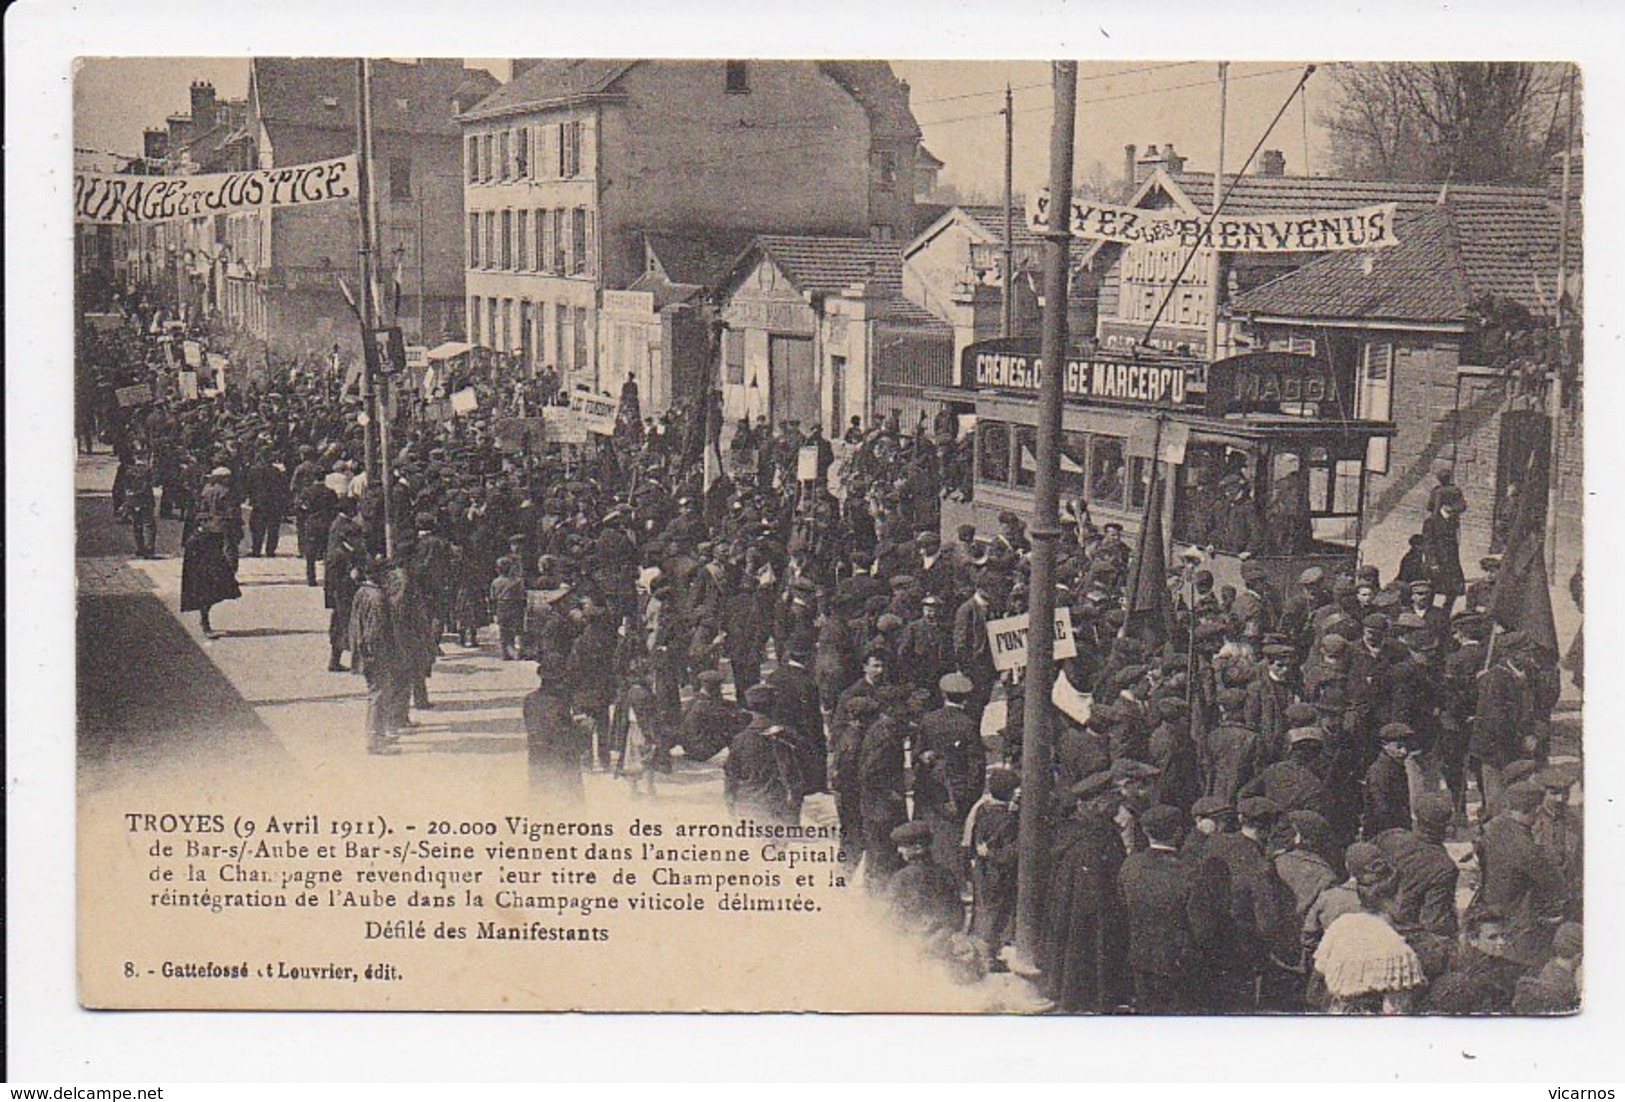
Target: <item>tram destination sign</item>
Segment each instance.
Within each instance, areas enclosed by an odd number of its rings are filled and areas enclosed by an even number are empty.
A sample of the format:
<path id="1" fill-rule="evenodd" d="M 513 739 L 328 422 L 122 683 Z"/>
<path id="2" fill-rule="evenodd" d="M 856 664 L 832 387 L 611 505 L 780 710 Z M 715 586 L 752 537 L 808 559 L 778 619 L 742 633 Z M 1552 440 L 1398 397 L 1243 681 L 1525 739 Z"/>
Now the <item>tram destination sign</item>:
<path id="1" fill-rule="evenodd" d="M 1102 400 L 1152 406 L 1183 405 L 1187 399 L 1188 365 L 1176 362 L 1095 356 L 1069 356 L 1064 363 L 1062 389 L 1067 397 Z M 961 369 L 962 385 L 973 388 L 991 388 L 1037 392 L 1043 369 L 1041 357 L 1031 341 L 999 339 L 972 344 L 962 352 Z"/>

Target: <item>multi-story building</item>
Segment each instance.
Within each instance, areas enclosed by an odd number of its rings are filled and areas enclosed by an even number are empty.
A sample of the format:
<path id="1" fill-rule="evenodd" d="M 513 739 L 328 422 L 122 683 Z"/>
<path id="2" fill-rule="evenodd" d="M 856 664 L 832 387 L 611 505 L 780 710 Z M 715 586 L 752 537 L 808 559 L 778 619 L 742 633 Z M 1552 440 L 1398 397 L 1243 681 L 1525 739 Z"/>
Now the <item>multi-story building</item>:
<path id="1" fill-rule="evenodd" d="M 912 236 L 920 132 L 909 108 L 907 90 L 884 61 L 516 60 L 511 81 L 462 115 L 469 341 L 515 355 L 529 368 L 553 367 L 565 380 L 602 389 L 618 388 L 619 378 L 601 377 L 598 313 L 604 291 L 626 289 L 649 271 L 648 234 L 719 238 L 738 233 L 787 232 L 905 241 Z M 671 378 L 650 389 L 671 395 L 670 379 L 699 378 L 698 373 L 667 362 L 660 368 Z"/>
<path id="2" fill-rule="evenodd" d="M 372 61 L 373 161 L 380 233 L 376 248 L 386 316 L 394 316 L 411 340 L 431 344 L 463 335 L 462 187 L 457 112 L 496 87 L 495 78 L 481 70 L 466 70 L 461 59 L 421 59 L 414 63 Z M 358 204 L 326 204 L 322 206 L 258 210 L 225 216 L 226 317 L 279 352 L 324 351 L 336 344 L 359 353 L 360 332 L 345 292 L 358 293 Z M 272 168 L 356 153 L 358 76 L 354 60 L 317 58 L 255 58 L 251 67 L 245 124 L 254 151 L 249 167 Z"/>

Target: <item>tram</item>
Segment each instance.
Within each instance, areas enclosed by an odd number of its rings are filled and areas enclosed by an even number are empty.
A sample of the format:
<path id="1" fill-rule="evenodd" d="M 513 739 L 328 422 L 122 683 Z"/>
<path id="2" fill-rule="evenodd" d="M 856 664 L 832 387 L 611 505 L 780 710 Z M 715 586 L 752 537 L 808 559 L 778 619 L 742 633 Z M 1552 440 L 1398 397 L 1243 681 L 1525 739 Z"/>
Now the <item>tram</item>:
<path id="1" fill-rule="evenodd" d="M 1258 560 L 1276 585 L 1290 585 L 1307 566 L 1318 565 L 1330 572 L 1357 564 L 1362 533 L 1370 442 L 1394 436 L 1394 423 L 1345 417 L 1353 407 L 1352 380 L 1341 380 L 1323 359 L 1282 352 L 1254 352 L 1214 362 L 1175 356 L 1137 356 L 1088 351 L 1069 356 L 1065 368 L 1059 479 L 1063 510 L 1084 511 L 1096 527 L 1116 521 L 1131 540 L 1144 526 L 1154 473 L 1162 482 L 1162 522 L 1175 556 L 1195 547 L 1219 584 L 1239 584 L 1241 561 Z M 929 396 L 949 405 L 973 433 L 974 457 L 968 488 L 944 503 L 944 539 L 964 522 L 991 536 L 1007 511 L 1030 522 L 1034 509 L 1039 348 L 1035 340 L 1018 338 L 976 342 L 963 351 L 959 386 L 933 389 Z"/>

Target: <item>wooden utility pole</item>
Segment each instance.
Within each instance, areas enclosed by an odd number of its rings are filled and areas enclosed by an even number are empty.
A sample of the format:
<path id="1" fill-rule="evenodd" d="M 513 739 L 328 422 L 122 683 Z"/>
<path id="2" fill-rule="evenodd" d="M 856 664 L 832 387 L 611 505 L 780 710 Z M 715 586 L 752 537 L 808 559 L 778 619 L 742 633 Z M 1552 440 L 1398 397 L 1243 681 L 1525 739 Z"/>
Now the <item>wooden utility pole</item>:
<path id="1" fill-rule="evenodd" d="M 1218 148 L 1213 180 L 1212 213 L 1217 216 L 1224 198 L 1224 172 L 1226 137 L 1228 74 L 1228 62 L 1218 62 L 1219 93 Z M 1218 328 L 1222 266 L 1221 255 L 1218 249 L 1210 247 L 1210 258 L 1208 266 L 1209 302 L 1207 325 L 1207 360 L 1211 363 L 1221 358 L 1218 347 Z"/>
<path id="2" fill-rule="evenodd" d="M 377 486 L 383 493 L 386 555 L 393 556 L 395 549 L 391 496 L 392 477 L 387 428 L 387 404 L 379 401 L 378 353 L 374 335 L 377 329 L 379 300 L 376 257 L 377 223 L 376 193 L 373 160 L 370 82 L 370 61 L 357 58 L 358 181 L 360 185 L 359 250 L 361 261 L 361 317 L 363 356 L 363 407 L 366 418 L 367 480 L 369 486 Z"/>
<path id="3" fill-rule="evenodd" d="M 1042 363 L 1038 398 L 1035 513 L 1029 533 L 1033 542 L 1024 709 L 1016 938 L 1017 954 L 1024 966 L 1034 964 L 1042 927 L 1051 764 L 1050 705 L 1054 673 L 1055 545 L 1060 533 L 1059 516 L 1058 451 L 1062 405 L 1062 382 L 1068 335 L 1069 271 L 1077 74 L 1077 62 L 1053 61 L 1054 106 L 1050 154 L 1051 163 L 1049 220 L 1045 246 Z"/>
<path id="4" fill-rule="evenodd" d="M 1005 123 L 1004 169 L 1004 212 L 1002 263 L 1001 335 L 1008 338 L 1013 335 L 1013 221 L 1013 98 L 1011 86 L 1007 83 L 1003 112 Z"/>
<path id="5" fill-rule="evenodd" d="M 1548 395 L 1549 417 L 1549 467 L 1544 556 L 1549 569 L 1555 577 L 1557 570 L 1557 516 L 1561 490 L 1561 412 L 1570 350 L 1565 328 L 1567 321 L 1565 298 L 1568 269 L 1568 243 L 1570 220 L 1570 197 L 1575 110 L 1575 68 L 1570 66 L 1566 82 L 1567 108 L 1562 164 L 1560 216 L 1554 316 L 1557 357 L 1551 373 L 1551 382 Z"/>

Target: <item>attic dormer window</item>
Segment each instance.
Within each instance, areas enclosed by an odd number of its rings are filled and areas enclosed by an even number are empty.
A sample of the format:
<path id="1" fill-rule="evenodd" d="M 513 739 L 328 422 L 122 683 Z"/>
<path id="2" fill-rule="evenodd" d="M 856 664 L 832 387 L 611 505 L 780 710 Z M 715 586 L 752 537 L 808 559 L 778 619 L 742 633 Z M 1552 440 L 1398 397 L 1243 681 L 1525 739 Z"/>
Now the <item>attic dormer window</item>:
<path id="1" fill-rule="evenodd" d="M 330 109 L 334 109 L 338 108 L 339 104 L 337 97 L 329 96 L 324 96 L 320 98 L 323 106 Z"/>
<path id="2" fill-rule="evenodd" d="M 741 60 L 725 61 L 725 91 L 730 94 L 740 94 L 749 92 L 748 70 L 748 62 Z"/>

